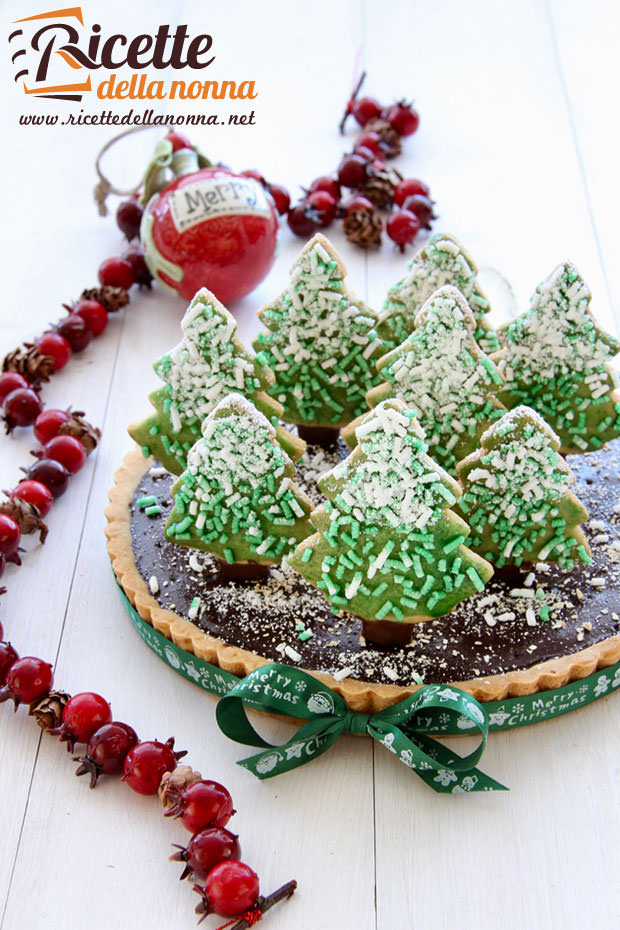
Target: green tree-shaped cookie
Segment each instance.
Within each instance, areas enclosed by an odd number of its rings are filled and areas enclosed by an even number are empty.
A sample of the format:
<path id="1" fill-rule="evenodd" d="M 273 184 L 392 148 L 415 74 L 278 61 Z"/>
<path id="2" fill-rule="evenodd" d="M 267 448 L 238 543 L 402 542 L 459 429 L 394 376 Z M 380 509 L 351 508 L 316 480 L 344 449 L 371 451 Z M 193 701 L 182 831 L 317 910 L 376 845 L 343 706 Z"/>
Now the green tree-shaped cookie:
<path id="1" fill-rule="evenodd" d="M 479 286 L 477 277 L 478 269 L 471 256 L 453 236 L 443 233 L 433 235 L 408 264 L 406 275 L 389 289 L 377 327 L 377 332 L 387 351 L 402 343 L 413 330 L 415 316 L 429 297 L 442 286 L 451 285 L 460 290 L 470 307 L 476 320 L 475 338 L 487 354 L 500 349 L 500 342 L 484 317 L 490 309 L 489 303 Z"/>
<path id="2" fill-rule="evenodd" d="M 559 453 L 560 440 L 546 422 L 530 407 L 520 406 L 508 412 L 482 435 L 480 449 L 458 464 L 457 473 L 465 491 L 457 506 L 470 524 L 472 533 L 468 544 L 496 566 L 536 561 L 556 562 L 570 570 L 577 561 L 589 563 L 591 559 L 587 542 L 579 524 L 587 519 L 588 513 L 584 505 L 569 489 L 576 479 Z"/>
<path id="3" fill-rule="evenodd" d="M 186 469 L 172 487 L 174 507 L 165 528 L 166 537 L 173 542 L 211 552 L 228 563 L 251 562 L 262 564 L 278 563 L 304 538 L 313 531 L 308 516 L 313 506 L 308 498 L 292 481 L 295 471 L 293 463 L 279 444 L 273 427 L 248 399 L 238 394 L 230 394 L 220 402 L 202 423 L 202 436 L 188 453 Z"/>
<path id="4" fill-rule="evenodd" d="M 389 397 L 397 397 L 414 410 L 425 433 L 431 456 L 448 471 L 453 472 L 457 462 L 475 449 L 481 434 L 506 409 L 492 396 L 503 383 L 496 367 L 480 348 L 474 337 L 476 325 L 474 318 L 462 294 L 455 287 L 445 286 L 434 293 L 416 316 L 414 329 L 402 345 L 381 358 L 377 363 L 378 371 L 385 381 L 368 393 L 368 403 L 373 406 Z M 352 431 L 349 426 L 344 432 L 345 441 L 350 441 Z"/>
<path id="5" fill-rule="evenodd" d="M 187 453 L 201 435 L 201 423 L 221 399 L 232 391 L 239 392 L 250 398 L 260 411 L 272 421 L 282 415 L 282 406 L 265 393 L 274 382 L 273 373 L 256 359 L 253 352 L 245 347 L 238 338 L 236 321 L 212 293 L 203 288 L 194 296 L 181 323 L 183 338 L 178 345 L 155 362 L 154 369 L 165 385 L 150 394 L 149 399 L 157 412 L 146 419 L 129 427 L 129 433 L 142 448 L 145 455 L 154 455 L 172 474 L 180 474 L 185 468 Z M 304 444 L 278 426 L 278 437 L 288 454 L 295 460 L 303 453 Z"/>
<path id="6" fill-rule="evenodd" d="M 607 441 L 620 436 L 620 396 L 617 392 L 618 380 L 608 363 L 620 350 L 620 342 L 599 327 L 589 309 L 591 293 L 573 264 L 561 264 L 537 287 L 526 312 L 500 328 L 499 333 L 505 348 L 495 358 L 506 383 L 496 396 L 509 408 L 524 403 L 538 411 L 560 437 L 563 452 L 581 452 L 598 448 Z"/>
<path id="7" fill-rule="evenodd" d="M 284 419 L 300 425 L 332 427 L 342 426 L 366 410 L 365 393 L 377 380 L 376 371 L 369 358 L 377 338 L 373 328 L 377 321 L 377 314 L 347 290 L 344 283 L 346 270 L 337 252 L 324 236 L 317 234 L 306 245 L 291 268 L 291 282 L 280 296 L 259 311 L 259 317 L 267 327 L 253 344 L 259 356 L 275 373 L 276 381 L 269 392 L 284 406 Z"/>
<path id="8" fill-rule="evenodd" d="M 399 400 L 389 399 L 367 414 L 357 428 L 357 445 L 352 454 L 317 482 L 329 501 L 312 512 L 311 519 L 317 532 L 301 543 L 287 561 L 320 590 L 336 609 L 343 609 L 367 620 L 418 621 L 445 614 L 464 598 L 481 589 L 492 573 L 492 566 L 464 546 L 470 527 L 450 509 L 461 495 L 459 484 L 428 457 L 424 434 L 412 411 Z"/>

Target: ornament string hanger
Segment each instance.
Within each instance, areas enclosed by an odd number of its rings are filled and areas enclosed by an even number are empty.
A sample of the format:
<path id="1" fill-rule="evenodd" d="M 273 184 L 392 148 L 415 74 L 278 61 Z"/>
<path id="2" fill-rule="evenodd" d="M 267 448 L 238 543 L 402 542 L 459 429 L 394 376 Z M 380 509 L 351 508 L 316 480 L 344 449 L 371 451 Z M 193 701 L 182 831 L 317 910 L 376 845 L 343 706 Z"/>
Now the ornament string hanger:
<path id="1" fill-rule="evenodd" d="M 120 140 L 129 135 L 149 129 L 157 129 L 161 130 L 161 126 L 153 124 L 147 124 L 142 126 L 132 127 L 121 132 L 109 139 L 98 152 L 95 163 L 95 169 L 99 179 L 93 191 L 94 198 L 98 208 L 99 216 L 109 215 L 106 200 L 109 194 L 120 196 L 131 196 L 139 192 L 143 178 L 135 186 L 125 189 L 119 188 L 112 184 L 103 172 L 101 166 L 101 161 L 106 152 Z"/>

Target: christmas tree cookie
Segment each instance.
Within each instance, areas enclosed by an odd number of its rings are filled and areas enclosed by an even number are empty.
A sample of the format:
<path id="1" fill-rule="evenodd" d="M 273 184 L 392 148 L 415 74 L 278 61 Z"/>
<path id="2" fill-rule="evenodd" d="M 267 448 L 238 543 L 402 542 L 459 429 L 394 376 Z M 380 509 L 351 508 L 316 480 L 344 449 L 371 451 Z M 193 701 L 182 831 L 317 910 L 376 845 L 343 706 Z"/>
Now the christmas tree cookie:
<path id="1" fill-rule="evenodd" d="M 416 317 L 414 330 L 404 343 L 377 361 L 378 372 L 386 380 L 368 393 L 368 403 L 373 406 L 389 397 L 397 397 L 414 410 L 425 433 L 431 456 L 448 471 L 453 472 L 457 462 L 477 448 L 479 437 L 493 421 L 501 416 L 505 409 L 493 396 L 503 382 L 496 367 L 480 348 L 474 337 L 476 322 L 462 294 L 455 287 L 445 286 L 433 294 Z M 354 435 L 354 424 L 343 433 L 346 442 L 350 442 Z"/>
<path id="2" fill-rule="evenodd" d="M 293 463 L 279 444 L 273 427 L 248 399 L 239 394 L 230 394 L 219 402 L 202 424 L 202 436 L 188 452 L 186 469 L 172 487 L 174 507 L 165 528 L 165 536 L 175 543 L 211 552 L 226 564 L 255 563 L 262 565 L 278 563 L 303 539 L 313 531 L 308 517 L 313 505 L 292 480 L 295 472 Z"/>
<path id="3" fill-rule="evenodd" d="M 620 436 L 620 395 L 616 391 L 618 380 L 608 363 L 620 350 L 620 342 L 599 328 L 589 309 L 590 291 L 571 263 L 560 264 L 536 289 L 527 312 L 500 328 L 499 333 L 505 348 L 495 359 L 507 384 L 498 392 L 498 398 L 509 408 L 525 403 L 539 412 L 560 437 L 563 452 L 581 452 L 598 448 L 607 441 Z"/>
<path id="4" fill-rule="evenodd" d="M 150 394 L 149 399 L 157 413 L 129 427 L 129 433 L 142 448 L 145 456 L 154 455 L 172 474 L 179 474 L 185 469 L 187 452 L 201 436 L 201 423 L 221 399 L 233 391 L 246 395 L 270 421 L 275 421 L 282 413 L 281 405 L 265 393 L 273 384 L 274 376 L 239 340 L 236 321 L 212 293 L 203 288 L 194 296 L 181 323 L 183 338 L 178 345 L 155 362 L 154 369 L 165 385 Z M 304 443 L 280 426 L 277 430 L 278 438 L 289 455 L 295 460 L 303 454 Z"/>
<path id="5" fill-rule="evenodd" d="M 261 309 L 258 315 L 268 330 L 260 333 L 254 345 L 259 357 L 275 372 L 276 382 L 268 391 L 284 406 L 284 419 L 304 427 L 324 427 L 336 429 L 367 410 L 365 399 L 366 391 L 379 381 L 374 366 L 369 360 L 377 338 L 374 327 L 377 322 L 377 314 L 348 291 L 344 283 L 346 270 L 338 254 L 326 238 L 318 233 L 309 241 L 292 266 L 290 284 L 278 298 Z"/>
<path id="6" fill-rule="evenodd" d="M 560 440 L 546 422 L 530 407 L 520 406 L 508 412 L 482 435 L 481 448 L 457 465 L 457 473 L 464 490 L 457 506 L 471 526 L 470 546 L 496 566 L 538 561 L 555 562 L 570 570 L 576 562 L 590 563 L 590 551 L 580 524 L 589 517 L 585 506 L 569 489 L 575 478 L 559 452 Z"/>
<path id="7" fill-rule="evenodd" d="M 413 412 L 397 399 L 387 399 L 366 415 L 357 427 L 357 446 L 346 459 L 319 479 L 319 486 L 328 500 L 310 515 L 317 532 L 301 543 L 287 561 L 320 590 L 336 610 L 344 610 L 363 618 L 366 637 L 381 642 L 406 641 L 412 633 L 410 624 L 448 613 L 460 600 L 482 589 L 492 573 L 491 565 L 463 545 L 470 531 L 466 523 L 451 510 L 461 493 L 458 483 L 428 456 L 423 431 Z"/>
<path id="8" fill-rule="evenodd" d="M 377 333 L 384 343 L 386 351 L 402 343 L 413 330 L 415 316 L 429 297 L 442 286 L 451 285 L 460 290 L 470 307 L 476 320 L 475 337 L 483 350 L 489 354 L 501 348 L 498 339 L 485 318 L 490 308 L 489 303 L 480 288 L 477 279 L 478 269 L 472 258 L 455 238 L 443 233 L 434 235 L 409 263 L 407 274 L 390 288 L 377 327 Z"/>

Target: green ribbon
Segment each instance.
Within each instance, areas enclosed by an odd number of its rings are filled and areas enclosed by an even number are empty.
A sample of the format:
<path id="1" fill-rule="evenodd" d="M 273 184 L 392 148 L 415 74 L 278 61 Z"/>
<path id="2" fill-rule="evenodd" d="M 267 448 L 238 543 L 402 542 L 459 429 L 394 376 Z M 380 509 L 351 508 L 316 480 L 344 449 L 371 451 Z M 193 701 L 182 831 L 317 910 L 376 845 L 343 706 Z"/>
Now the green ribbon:
<path id="1" fill-rule="evenodd" d="M 289 665 L 265 666 L 243 680 L 187 652 L 166 638 L 143 620 L 119 588 L 121 598 L 130 620 L 143 641 L 167 664 L 180 675 L 207 691 L 226 698 L 234 693 L 237 703 L 234 712 L 218 707 L 218 720 L 224 714 L 226 728 L 229 718 L 241 720 L 239 733 L 246 733 L 250 738 L 238 741 L 263 748 L 267 751 L 240 763 L 251 769 L 252 759 L 273 755 L 261 764 L 263 768 L 288 750 L 293 756 L 293 747 L 305 733 L 311 753 L 294 764 L 299 765 L 326 750 L 342 732 L 368 732 L 397 754 L 407 765 L 410 758 L 416 765 L 415 771 L 437 790 L 445 792 L 467 790 L 496 790 L 503 787 L 472 768 L 469 772 L 459 766 L 476 764 L 483 750 L 487 732 L 512 729 L 563 715 L 620 690 L 620 662 L 558 688 L 480 705 L 472 698 L 451 686 L 427 685 L 408 699 L 376 715 L 356 714 L 348 709 L 339 695 L 312 677 Z M 255 692 L 236 697 L 240 686 L 269 667 L 281 668 L 280 674 L 300 676 L 331 699 L 339 710 L 326 729 L 324 715 L 301 713 L 297 702 L 291 709 L 289 701 L 273 712 L 308 721 L 291 741 L 283 746 L 273 747 L 261 740 L 250 725 L 238 702 L 269 711 L 266 703 L 260 703 Z M 447 736 L 480 730 L 482 741 L 476 752 L 463 760 L 441 744 L 429 738 L 429 734 Z M 452 695 L 465 698 L 469 706 L 469 713 L 464 713 L 458 699 L 456 711 Z M 314 725 L 318 727 L 315 738 L 308 728 Z M 264 778 L 277 773 L 271 771 L 259 775 Z M 320 736 L 320 746 L 311 740 Z M 286 768 L 295 768 L 288 759 Z M 403 741 L 408 739 L 413 749 Z"/>
<path id="2" fill-rule="evenodd" d="M 447 686 L 425 686 L 408 698 L 374 715 L 351 711 L 340 695 L 312 676 L 296 668 L 276 663 L 258 668 L 240 681 L 219 702 L 216 709 L 216 718 L 221 730 L 232 739 L 264 750 L 237 763 L 261 779 L 274 776 L 302 765 L 324 753 L 343 733 L 368 734 L 384 746 L 436 791 L 443 793 L 458 793 L 468 791 L 506 790 L 504 786 L 475 768 L 485 748 L 488 732 L 488 719 L 481 705 L 466 693 Z M 441 715 L 467 719 L 480 734 L 482 740 L 473 752 L 463 758 L 423 733 L 419 720 Z M 262 711 L 307 721 L 288 742 L 278 747 L 268 743 L 255 731 L 246 714 L 245 706 Z"/>

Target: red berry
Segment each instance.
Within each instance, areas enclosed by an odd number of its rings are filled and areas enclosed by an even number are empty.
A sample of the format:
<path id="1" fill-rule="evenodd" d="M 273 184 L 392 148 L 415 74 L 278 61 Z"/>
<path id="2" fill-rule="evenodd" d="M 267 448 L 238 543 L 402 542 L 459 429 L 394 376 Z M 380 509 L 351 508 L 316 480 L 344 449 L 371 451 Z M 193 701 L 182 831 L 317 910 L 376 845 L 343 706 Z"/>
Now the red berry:
<path id="1" fill-rule="evenodd" d="M 419 115 L 415 109 L 410 105 L 403 102 L 400 102 L 390 107 L 383 113 L 383 117 L 389 122 L 392 128 L 402 136 L 409 136 L 417 131 L 419 124 Z"/>
<path id="2" fill-rule="evenodd" d="M 328 191 L 336 201 L 339 201 L 341 197 L 341 186 L 335 178 L 328 176 L 320 176 L 311 182 L 309 193 L 319 190 Z"/>
<path id="3" fill-rule="evenodd" d="M 241 861 L 229 859 L 215 865 L 208 874 L 205 882 L 203 898 L 206 913 L 216 913 L 221 916 L 228 917 L 235 917 L 255 906 L 259 892 L 259 879 L 257 875 L 251 868 Z"/>
<path id="4" fill-rule="evenodd" d="M 290 209 L 286 219 L 292 232 L 296 235 L 304 238 L 313 235 L 318 227 L 316 220 L 310 214 L 303 202 Z"/>
<path id="5" fill-rule="evenodd" d="M 184 148 L 191 148 L 191 142 L 186 136 L 176 131 L 170 130 L 166 136 L 167 140 L 172 143 L 172 147 L 174 152 Z"/>
<path id="6" fill-rule="evenodd" d="M 33 424 L 38 415 L 42 410 L 42 404 L 38 394 L 34 390 L 27 388 L 17 388 L 6 396 L 3 403 L 4 418 L 9 432 L 16 426 L 29 426 Z"/>
<path id="7" fill-rule="evenodd" d="M 41 412 L 34 421 L 33 428 L 34 435 L 43 446 L 52 438 L 57 435 L 61 426 L 70 419 L 70 415 L 66 411 L 55 408 L 50 408 Z"/>
<path id="8" fill-rule="evenodd" d="M 49 691 L 53 683 L 53 677 L 52 666 L 40 659 L 33 657 L 25 657 L 15 661 L 8 670 L 4 687 L 0 691 L 0 702 L 13 698 L 16 708 L 19 703 L 31 703 Z"/>
<path id="9" fill-rule="evenodd" d="M 7 395 L 16 389 L 23 388 L 27 389 L 31 386 L 24 376 L 16 372 L 9 371 L 0 374 L 0 404 L 2 403 Z"/>
<path id="10" fill-rule="evenodd" d="M 44 447 L 44 454 L 46 458 L 54 460 L 60 463 L 71 474 L 77 473 L 83 466 L 86 460 L 87 455 L 85 447 L 77 438 L 70 435 L 59 435 L 52 438 Z"/>
<path id="11" fill-rule="evenodd" d="M 329 192 L 322 190 L 318 190 L 308 194 L 306 199 L 307 209 L 315 220 L 319 227 L 325 227 L 331 224 L 336 215 L 338 204 L 334 197 Z"/>
<path id="12" fill-rule="evenodd" d="M 135 281 L 141 289 L 143 287 L 151 288 L 153 277 L 146 263 L 144 250 L 138 248 L 134 248 L 124 253 L 123 258 L 131 264 L 134 272 Z"/>
<path id="13" fill-rule="evenodd" d="M 39 481 L 29 480 L 23 480 L 9 493 L 12 499 L 18 498 L 36 507 L 39 512 L 41 517 L 45 517 L 51 508 L 53 502 L 53 498 L 51 493 L 47 487 Z"/>
<path id="14" fill-rule="evenodd" d="M 105 329 L 108 322 L 108 314 L 106 308 L 96 300 L 82 300 L 73 308 L 73 313 L 82 318 L 91 332 L 93 336 L 99 336 Z"/>
<path id="15" fill-rule="evenodd" d="M 138 738 L 132 727 L 120 722 L 110 722 L 101 726 L 89 737 L 86 756 L 78 758 L 81 764 L 76 771 L 76 775 L 81 775 L 88 772 L 91 777 L 90 787 L 94 788 L 100 774 L 114 775 L 122 773 L 125 759 L 131 748 L 137 744 Z"/>
<path id="16" fill-rule="evenodd" d="M 178 794 L 174 806 L 167 810 L 165 816 L 180 817 L 184 826 L 192 833 L 209 826 L 224 827 L 234 812 L 232 798 L 226 788 L 217 782 L 209 780 L 202 780 L 182 789 Z"/>
<path id="17" fill-rule="evenodd" d="M 287 214 L 290 207 L 291 198 L 287 189 L 281 185 L 273 184 L 268 184 L 267 189 L 274 201 L 277 211 L 280 216 Z"/>
<path id="18" fill-rule="evenodd" d="M 395 243 L 404 251 L 404 246 L 414 240 L 420 229 L 420 222 L 414 214 L 402 209 L 398 209 L 393 211 L 388 217 L 386 223 L 386 232 Z"/>
<path id="19" fill-rule="evenodd" d="M 179 851 L 170 857 L 173 861 L 182 861 L 186 863 L 181 879 L 191 874 L 200 879 L 205 879 L 210 870 L 221 861 L 229 859 L 240 859 L 241 850 L 237 835 L 221 827 L 208 827 L 194 834 L 186 847 L 178 847 Z"/>
<path id="20" fill-rule="evenodd" d="M 339 183 L 346 187 L 354 189 L 359 187 L 363 184 L 367 177 L 367 168 L 368 160 L 358 153 L 344 155 L 339 164 L 337 175 Z"/>
<path id="21" fill-rule="evenodd" d="M 85 743 L 102 726 L 111 720 L 111 709 L 109 704 L 101 695 L 91 692 L 85 692 L 72 696 L 64 708 L 61 725 L 56 731 L 59 735 L 59 739 L 68 743 L 68 750 L 72 751 L 76 742 Z"/>
<path id="22" fill-rule="evenodd" d="M 5 685 L 7 674 L 12 665 L 18 660 L 19 656 L 10 643 L 4 642 L 0 642 L 0 685 Z"/>
<path id="23" fill-rule="evenodd" d="M 60 462 L 51 459 L 43 458 L 34 463 L 27 471 L 27 478 L 39 482 L 40 482 L 48 488 L 54 498 L 60 497 L 65 491 L 68 485 L 69 473 Z"/>
<path id="24" fill-rule="evenodd" d="M 83 318 L 75 313 L 70 313 L 66 318 L 56 325 L 56 332 L 65 338 L 69 343 L 73 352 L 81 352 L 87 347 L 92 338 L 92 332 Z"/>
<path id="25" fill-rule="evenodd" d="M 433 209 L 433 202 L 426 196 L 418 194 L 414 194 L 407 197 L 403 204 L 403 209 L 407 210 L 415 214 L 420 222 L 420 225 L 424 228 L 430 229 L 432 220 L 436 218 Z"/>
<path id="26" fill-rule="evenodd" d="M 398 206 L 402 206 L 406 198 L 412 195 L 419 194 L 428 197 L 430 196 L 430 191 L 427 185 L 421 180 L 410 178 L 412 179 L 403 179 L 396 187 L 394 193 L 394 201 Z"/>
<path id="27" fill-rule="evenodd" d="M 363 148 L 372 152 L 374 156 L 379 156 L 382 154 L 381 137 L 377 132 L 372 131 L 368 131 L 359 136 L 355 145 L 356 150 L 359 148 Z"/>
<path id="28" fill-rule="evenodd" d="M 123 233 L 128 241 L 139 237 L 141 220 L 143 215 L 143 207 L 136 199 L 130 199 L 120 203 L 117 209 L 116 216 L 116 221 L 119 228 Z"/>
<path id="29" fill-rule="evenodd" d="M 364 127 L 371 120 L 379 117 L 382 112 L 382 106 L 376 99 L 369 97 L 362 97 L 353 101 L 351 108 L 351 112 L 360 126 Z"/>
<path id="30" fill-rule="evenodd" d="M 132 789 L 138 793 L 147 795 L 156 794 L 163 774 L 167 771 L 173 771 L 177 764 L 177 759 L 172 746 L 156 741 L 146 741 L 137 744 L 130 750 L 125 759 L 122 778 Z"/>
<path id="31" fill-rule="evenodd" d="M 19 525 L 16 520 L 4 513 L 0 513 L 0 554 L 9 559 L 16 554 L 21 538 L 21 533 Z"/>
<path id="32" fill-rule="evenodd" d="M 43 355 L 51 357 L 53 360 L 54 371 L 60 370 L 68 363 L 72 355 L 72 349 L 68 340 L 62 335 L 57 332 L 46 332 L 35 340 L 35 344 L 39 352 Z"/>
<path id="33" fill-rule="evenodd" d="M 368 211 L 372 212 L 376 209 L 374 204 L 368 198 L 358 195 L 346 205 L 346 215 L 349 215 L 354 212 L 361 211 Z"/>
<path id="34" fill-rule="evenodd" d="M 135 283 L 135 277 L 133 269 L 130 263 L 121 257 L 110 257 L 101 263 L 98 270 L 98 278 L 101 285 L 117 287 L 128 289 Z"/>
<path id="35" fill-rule="evenodd" d="M 255 180 L 263 186 L 266 187 L 267 185 L 266 179 L 264 177 L 258 170 L 254 169 L 247 169 L 240 172 L 240 175 L 245 177 L 250 178 Z"/>

